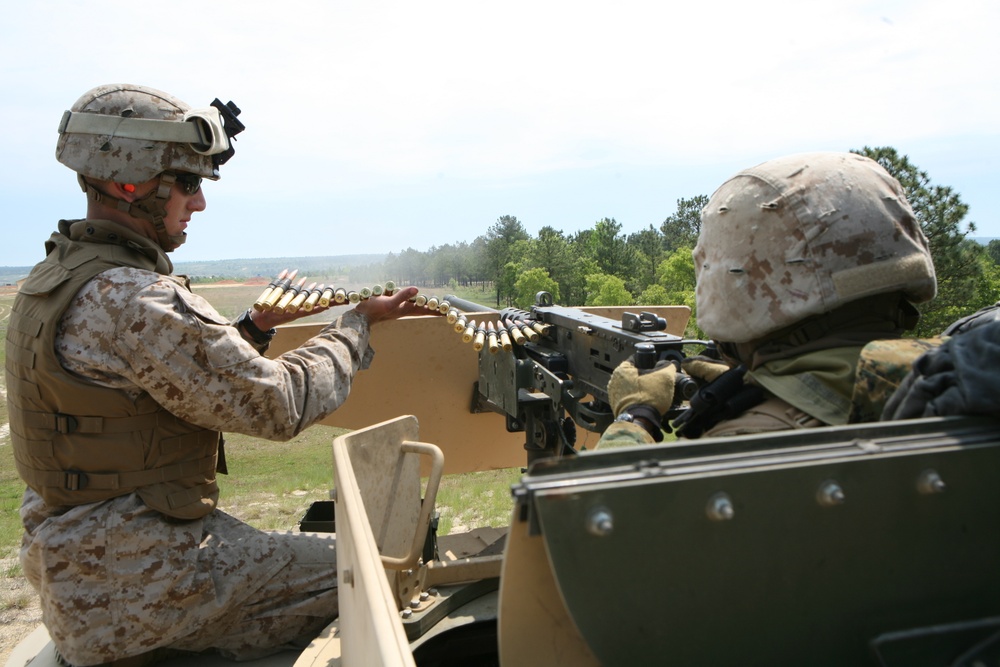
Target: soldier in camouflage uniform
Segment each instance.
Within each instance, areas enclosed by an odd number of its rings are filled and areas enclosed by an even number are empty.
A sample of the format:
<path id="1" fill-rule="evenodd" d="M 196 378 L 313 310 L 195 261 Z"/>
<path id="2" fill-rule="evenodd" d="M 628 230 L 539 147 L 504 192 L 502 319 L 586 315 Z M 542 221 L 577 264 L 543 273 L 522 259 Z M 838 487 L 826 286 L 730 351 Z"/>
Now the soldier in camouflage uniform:
<path id="1" fill-rule="evenodd" d="M 736 174 L 717 189 L 702 212 L 702 227 L 694 255 L 697 284 L 696 299 L 699 326 L 717 343 L 723 362 L 697 358 L 685 361 L 684 371 L 707 382 L 728 382 L 736 391 L 712 414 L 701 415 L 701 425 L 681 432 L 683 436 L 725 436 L 848 423 L 851 419 L 876 420 L 888 394 L 905 373 L 908 363 L 925 348 L 897 341 L 905 330 L 915 326 L 918 315 L 915 306 L 936 296 L 935 273 L 928 245 L 899 183 L 874 161 L 852 153 L 808 153 L 775 159 Z M 657 433 L 642 433 L 633 424 L 655 424 L 672 397 L 673 366 L 641 374 L 627 364 L 615 372 L 623 399 L 609 388 L 616 415 L 633 425 L 609 428 L 601 445 L 623 440 L 627 430 L 633 440 L 652 441 Z M 863 371 L 856 397 L 859 359 L 868 345 L 876 367 L 901 369 L 887 386 L 874 387 L 874 373 Z M 650 401 L 656 403 L 645 416 L 640 408 Z"/>
<path id="2" fill-rule="evenodd" d="M 21 511 L 25 531 L 20 555 L 24 573 L 40 595 L 44 621 L 61 655 L 72 665 L 92 665 L 172 650 L 215 650 L 235 659 L 249 659 L 307 641 L 338 614 L 334 538 L 320 535 L 263 533 L 217 510 L 216 471 L 226 472 L 220 433 L 233 432 L 286 441 L 335 410 L 347 396 L 354 375 L 371 361 L 370 326 L 411 312 L 414 287 L 361 303 L 298 348 L 273 359 L 263 356 L 276 326 L 301 316 L 250 311 L 230 323 L 175 275 L 167 254 L 183 242 L 188 221 L 206 207 L 200 179 L 219 179 L 219 167 L 232 153 L 231 138 L 243 126 L 220 106 L 194 110 L 171 95 L 142 86 L 110 85 L 90 90 L 63 116 L 56 158 L 75 171 L 88 199 L 87 219 L 62 221 L 46 245 L 47 257 L 33 269 L 16 298 L 6 343 L 8 407 L 16 464 L 27 485 Z"/>

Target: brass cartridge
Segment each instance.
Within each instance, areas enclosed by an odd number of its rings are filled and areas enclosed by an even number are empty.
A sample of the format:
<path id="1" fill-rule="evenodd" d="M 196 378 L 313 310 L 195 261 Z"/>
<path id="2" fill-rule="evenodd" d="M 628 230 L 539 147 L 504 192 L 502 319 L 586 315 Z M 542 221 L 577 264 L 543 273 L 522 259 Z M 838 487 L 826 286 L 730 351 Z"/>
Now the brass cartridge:
<path id="1" fill-rule="evenodd" d="M 531 321 L 530 324 L 531 328 L 541 335 L 545 335 L 550 326 L 537 321 Z"/>
<path id="2" fill-rule="evenodd" d="M 473 342 L 473 348 L 478 352 L 482 350 L 485 345 L 486 339 L 486 330 L 481 326 L 476 329 L 476 333 Z"/>
<path id="3" fill-rule="evenodd" d="M 487 323 L 486 337 L 488 350 L 492 354 L 496 354 L 500 348 L 497 333 L 493 321 Z"/>
<path id="4" fill-rule="evenodd" d="M 361 300 L 366 300 L 372 297 L 372 290 L 366 287 L 359 290 L 359 295 Z"/>
<path id="5" fill-rule="evenodd" d="M 446 319 L 448 323 L 452 324 L 456 323 L 459 317 L 459 310 L 451 308 L 447 311 L 446 315 Z"/>
<path id="6" fill-rule="evenodd" d="M 460 314 L 456 321 L 454 323 L 454 331 L 457 333 L 462 333 L 465 329 L 467 325 L 467 321 L 464 314 Z"/>
<path id="7" fill-rule="evenodd" d="M 262 301 L 262 305 L 261 310 L 266 311 L 271 311 L 279 301 L 287 289 L 289 289 L 298 271 L 294 270 L 272 290 L 266 299 Z"/>
<path id="8" fill-rule="evenodd" d="M 430 310 L 436 311 L 439 305 L 439 300 L 437 296 L 432 296 L 427 299 L 425 306 Z"/>
<path id="9" fill-rule="evenodd" d="M 262 292 L 258 299 L 253 304 L 253 308 L 258 311 L 264 311 L 264 304 L 272 292 L 288 274 L 288 270 L 284 269 Z"/>
<path id="10" fill-rule="evenodd" d="M 328 287 L 323 290 L 319 300 L 319 305 L 325 308 L 329 306 L 331 301 L 334 296 L 334 288 Z"/>
<path id="11" fill-rule="evenodd" d="M 476 324 L 475 320 L 470 320 L 468 325 L 464 331 L 462 337 L 463 342 L 468 343 L 472 341 L 476 333 Z"/>
<path id="12" fill-rule="evenodd" d="M 396 288 L 394 281 L 389 280 L 385 282 L 383 295 L 387 296 L 391 296 L 395 292 Z"/>
<path id="13" fill-rule="evenodd" d="M 501 347 L 506 351 L 510 351 L 512 348 L 512 344 L 511 339 L 506 328 L 504 328 L 502 324 L 498 324 L 498 331 Z"/>
<path id="14" fill-rule="evenodd" d="M 361 302 L 361 295 L 357 292 L 352 290 L 347 292 L 347 299 L 350 304 L 355 305 Z"/>
<path id="15" fill-rule="evenodd" d="M 441 300 L 437 307 L 438 312 L 442 314 L 447 314 L 451 309 L 451 304 L 446 300 Z"/>
<path id="16" fill-rule="evenodd" d="M 526 324 L 522 322 L 518 322 L 518 326 L 529 342 L 536 342 L 539 338 L 539 333 L 532 328 Z"/>
<path id="17" fill-rule="evenodd" d="M 522 346 L 525 344 L 526 340 L 525 336 L 521 332 L 520 328 L 513 322 L 505 321 L 506 326 L 509 333 L 515 344 Z"/>
<path id="18" fill-rule="evenodd" d="M 320 284 L 319 286 L 311 290 L 308 296 L 302 304 L 302 309 L 307 312 L 311 312 L 319 301 L 324 292 L 324 285 Z"/>
<path id="19" fill-rule="evenodd" d="M 299 290 L 298 294 L 293 298 L 286 308 L 286 312 L 293 314 L 297 312 L 303 305 L 305 301 L 317 284 L 314 280 L 310 285 L 303 289 Z"/>
<path id="20" fill-rule="evenodd" d="M 280 299 L 273 307 L 273 311 L 280 314 L 285 312 L 291 302 L 299 293 L 306 279 L 304 276 L 296 285 L 290 286 L 282 295 Z"/>
<path id="21" fill-rule="evenodd" d="M 343 288 L 337 288 L 334 293 L 333 299 L 335 303 L 340 304 L 346 303 L 348 300 L 348 295 L 347 291 Z"/>
<path id="22" fill-rule="evenodd" d="M 427 304 L 428 298 L 426 295 L 419 293 L 413 298 L 415 304 L 420 307 L 424 307 Z"/>

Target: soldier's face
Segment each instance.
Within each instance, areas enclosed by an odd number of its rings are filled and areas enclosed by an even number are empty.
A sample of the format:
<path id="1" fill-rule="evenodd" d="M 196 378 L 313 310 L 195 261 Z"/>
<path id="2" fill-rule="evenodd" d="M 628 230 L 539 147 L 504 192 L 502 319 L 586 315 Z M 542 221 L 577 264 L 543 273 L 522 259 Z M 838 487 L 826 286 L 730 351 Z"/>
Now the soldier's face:
<path id="1" fill-rule="evenodd" d="M 206 201 L 203 189 L 199 188 L 194 194 L 188 194 L 188 190 L 179 180 L 172 187 L 170 196 L 166 203 L 166 214 L 164 218 L 164 224 L 169 235 L 179 235 L 184 232 L 191 218 L 195 212 L 203 211 L 206 207 Z"/>

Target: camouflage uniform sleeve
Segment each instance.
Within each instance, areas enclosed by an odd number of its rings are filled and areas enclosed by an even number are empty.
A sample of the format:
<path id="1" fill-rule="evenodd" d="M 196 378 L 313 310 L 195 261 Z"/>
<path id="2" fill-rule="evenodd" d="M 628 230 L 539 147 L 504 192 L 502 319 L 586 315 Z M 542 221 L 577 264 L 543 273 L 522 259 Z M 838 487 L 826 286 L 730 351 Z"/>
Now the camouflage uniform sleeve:
<path id="1" fill-rule="evenodd" d="M 148 392 L 162 406 L 181 417 L 203 427 L 285 441 L 335 410 L 347 398 L 354 374 L 360 369 L 369 350 L 369 323 L 364 316 L 350 310 L 299 348 L 272 359 L 261 356 L 207 301 L 183 288 L 173 279 L 127 268 L 104 273 L 85 287 L 64 319 L 59 352 L 67 368 L 105 384 L 127 390 Z"/>
<path id="2" fill-rule="evenodd" d="M 608 449 L 617 447 L 656 444 L 651 435 L 642 427 L 631 423 L 615 421 L 607 428 L 596 445 L 594 449 Z"/>

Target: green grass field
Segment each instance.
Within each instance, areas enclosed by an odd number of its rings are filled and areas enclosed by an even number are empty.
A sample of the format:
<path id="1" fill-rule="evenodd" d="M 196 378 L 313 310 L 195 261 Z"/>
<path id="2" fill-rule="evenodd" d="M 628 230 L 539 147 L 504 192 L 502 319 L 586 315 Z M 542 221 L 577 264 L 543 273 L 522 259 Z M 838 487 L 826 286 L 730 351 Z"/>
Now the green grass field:
<path id="1" fill-rule="evenodd" d="M 333 482 L 332 441 L 342 430 L 316 425 L 289 442 L 280 443 L 234 434 L 226 435 L 227 463 L 231 474 L 220 477 L 220 508 L 259 528 L 267 530 L 294 530 L 312 502 L 328 499 Z M 512 502 L 508 488 L 519 478 L 519 468 L 447 476 L 442 482 L 437 499 L 437 508 L 440 514 L 439 534 L 482 526 L 500 526 L 509 524 Z M 0 579 L 21 576 L 16 556 L 22 534 L 18 511 L 25 486 L 16 473 L 9 435 L 4 380 L 0 375 L 0 534 Z M 240 285 L 196 286 L 194 290 L 210 301 L 224 316 L 234 317 L 260 294 L 262 287 Z M 425 293 L 441 296 L 449 292 L 470 300 L 489 303 L 490 293 L 478 289 L 454 290 L 445 287 L 438 289 L 427 289 Z M 5 338 L 13 296 L 12 291 L 0 293 L 0 338 Z M 23 594 L 0 600 L 0 610 L 25 605 L 28 601 Z M 5 359 L 4 345 L 0 345 L 0 363 Z M 325 313 L 316 317 L 332 319 L 333 315 Z"/>

